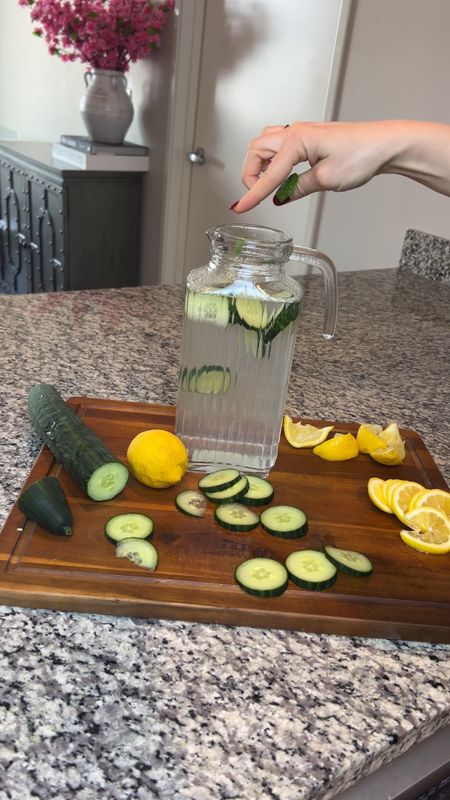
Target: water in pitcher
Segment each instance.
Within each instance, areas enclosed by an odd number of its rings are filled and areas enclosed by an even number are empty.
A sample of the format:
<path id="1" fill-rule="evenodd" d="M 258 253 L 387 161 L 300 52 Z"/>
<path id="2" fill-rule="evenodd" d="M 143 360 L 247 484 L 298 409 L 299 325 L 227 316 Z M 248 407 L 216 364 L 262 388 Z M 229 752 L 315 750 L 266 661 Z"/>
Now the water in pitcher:
<path id="1" fill-rule="evenodd" d="M 176 419 L 176 431 L 188 448 L 190 469 L 208 471 L 229 467 L 266 476 L 275 463 L 291 367 L 298 316 L 303 292 L 298 282 L 285 273 L 284 265 L 290 260 L 317 266 L 323 272 L 325 281 L 325 319 L 323 336 L 328 339 L 333 336 L 336 321 L 337 293 L 336 271 L 332 261 L 326 255 L 310 249 L 294 246 L 291 237 L 282 231 L 256 225 L 225 224 L 209 230 L 210 260 L 207 265 L 192 270 L 187 277 L 183 337 Z"/>
<path id="2" fill-rule="evenodd" d="M 228 466 L 266 476 L 276 460 L 300 304 L 298 287 L 292 279 L 287 279 L 293 285 L 286 288 L 286 281 L 270 280 L 270 274 L 258 284 L 240 274 L 226 287 L 197 287 L 187 286 L 177 413 L 176 430 L 187 446 L 191 468 L 205 471 Z"/>

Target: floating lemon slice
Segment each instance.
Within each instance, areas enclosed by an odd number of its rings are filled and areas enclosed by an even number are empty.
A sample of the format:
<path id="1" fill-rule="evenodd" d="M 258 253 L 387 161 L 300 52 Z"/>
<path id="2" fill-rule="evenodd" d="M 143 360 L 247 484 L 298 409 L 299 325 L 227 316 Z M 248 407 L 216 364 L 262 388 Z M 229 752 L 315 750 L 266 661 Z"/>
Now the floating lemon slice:
<path id="1" fill-rule="evenodd" d="M 406 515 L 408 512 L 411 500 L 413 498 L 425 488 L 419 483 L 411 481 L 402 481 L 395 486 L 390 497 L 390 507 L 394 513 L 402 523 L 409 524 Z"/>
<path id="2" fill-rule="evenodd" d="M 382 429 L 381 425 L 363 424 L 359 426 L 356 439 L 358 444 L 359 450 L 362 453 L 369 453 L 374 450 L 385 447 L 385 442 L 380 436 Z"/>
<path id="3" fill-rule="evenodd" d="M 413 495 L 410 501 L 409 510 L 426 505 L 444 513 L 448 517 L 450 518 L 450 493 L 440 489 L 424 489 L 419 493 Z"/>
<path id="4" fill-rule="evenodd" d="M 309 447 L 314 447 L 324 441 L 332 430 L 334 426 L 330 426 L 319 428 L 309 424 L 303 424 L 300 422 L 295 422 L 286 414 L 283 420 L 283 428 L 284 434 L 289 444 L 296 448 Z"/>
<path id="5" fill-rule="evenodd" d="M 368 482 L 368 493 L 371 500 L 379 509 L 387 513 L 393 513 L 386 501 L 384 486 L 385 482 L 383 479 L 376 477 L 371 477 Z"/>
<path id="6" fill-rule="evenodd" d="M 332 438 L 313 448 L 313 453 L 328 461 L 340 461 L 352 459 L 359 454 L 359 450 L 356 439 L 351 433 L 336 435 Z"/>
<path id="7" fill-rule="evenodd" d="M 444 554 L 450 552 L 450 520 L 441 512 L 427 506 L 423 506 L 407 512 L 405 516 L 406 522 L 413 530 L 409 531 L 403 530 L 400 533 L 402 540 L 411 547 L 422 552 L 438 554 Z"/>

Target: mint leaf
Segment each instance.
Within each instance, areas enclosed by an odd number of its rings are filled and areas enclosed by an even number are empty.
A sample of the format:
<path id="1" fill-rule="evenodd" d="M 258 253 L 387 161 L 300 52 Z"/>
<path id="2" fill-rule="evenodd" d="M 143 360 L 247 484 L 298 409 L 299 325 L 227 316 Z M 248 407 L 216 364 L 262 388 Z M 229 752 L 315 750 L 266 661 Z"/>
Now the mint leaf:
<path id="1" fill-rule="evenodd" d="M 275 195 L 278 201 L 282 203 L 288 199 L 292 194 L 296 188 L 298 184 L 299 176 L 297 173 L 292 173 L 282 184 L 278 189 Z"/>

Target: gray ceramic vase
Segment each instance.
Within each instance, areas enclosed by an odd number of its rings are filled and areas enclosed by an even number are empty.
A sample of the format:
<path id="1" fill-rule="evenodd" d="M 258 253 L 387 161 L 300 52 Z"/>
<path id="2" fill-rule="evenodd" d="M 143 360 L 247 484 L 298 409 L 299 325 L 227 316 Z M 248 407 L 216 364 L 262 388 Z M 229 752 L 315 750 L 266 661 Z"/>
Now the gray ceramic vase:
<path id="1" fill-rule="evenodd" d="M 80 101 L 80 111 L 85 126 L 91 140 L 111 144 L 122 144 L 133 119 L 134 111 L 130 95 L 127 90 L 127 81 L 125 75 L 119 71 L 96 69 L 90 69 L 85 75 L 86 90 Z"/>

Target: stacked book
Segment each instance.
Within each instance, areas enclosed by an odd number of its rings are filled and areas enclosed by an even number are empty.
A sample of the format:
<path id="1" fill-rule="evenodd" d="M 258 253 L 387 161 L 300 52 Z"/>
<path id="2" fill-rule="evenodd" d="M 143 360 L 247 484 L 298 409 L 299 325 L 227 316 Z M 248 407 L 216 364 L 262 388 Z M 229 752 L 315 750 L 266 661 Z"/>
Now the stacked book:
<path id="1" fill-rule="evenodd" d="M 148 147 L 127 142 L 119 145 L 114 145 L 93 141 L 86 136 L 70 135 L 62 135 L 59 142 L 53 144 L 52 151 L 52 158 L 58 162 L 71 165 L 79 169 L 105 171 L 139 171 L 144 172 L 149 169 Z"/>

